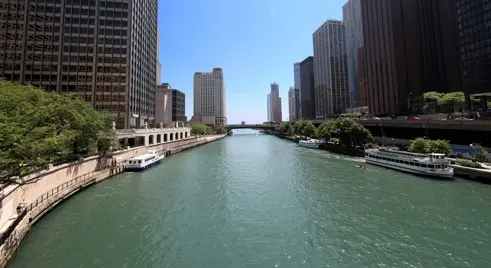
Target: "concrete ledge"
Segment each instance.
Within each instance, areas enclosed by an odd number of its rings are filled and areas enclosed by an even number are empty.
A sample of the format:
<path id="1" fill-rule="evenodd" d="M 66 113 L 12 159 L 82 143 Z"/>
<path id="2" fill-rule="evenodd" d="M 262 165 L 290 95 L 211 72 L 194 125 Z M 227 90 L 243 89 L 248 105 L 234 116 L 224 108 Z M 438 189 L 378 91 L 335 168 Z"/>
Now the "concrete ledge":
<path id="1" fill-rule="evenodd" d="M 458 177 L 468 178 L 469 179 L 477 181 L 486 183 L 491 184 L 491 170 L 483 169 L 479 169 L 467 167 L 465 167 L 457 165 L 451 165 L 454 169 L 454 175 Z"/>

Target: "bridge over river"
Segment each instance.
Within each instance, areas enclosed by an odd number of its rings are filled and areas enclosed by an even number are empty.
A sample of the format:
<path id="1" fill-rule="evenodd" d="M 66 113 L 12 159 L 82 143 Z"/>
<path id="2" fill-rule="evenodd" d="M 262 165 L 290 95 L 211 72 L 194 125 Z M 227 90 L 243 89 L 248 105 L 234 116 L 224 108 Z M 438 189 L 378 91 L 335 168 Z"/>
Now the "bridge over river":
<path id="1" fill-rule="evenodd" d="M 267 130 L 273 130 L 279 125 L 275 124 L 230 124 L 232 125 L 227 125 L 228 130 L 239 129 L 248 129 Z"/>

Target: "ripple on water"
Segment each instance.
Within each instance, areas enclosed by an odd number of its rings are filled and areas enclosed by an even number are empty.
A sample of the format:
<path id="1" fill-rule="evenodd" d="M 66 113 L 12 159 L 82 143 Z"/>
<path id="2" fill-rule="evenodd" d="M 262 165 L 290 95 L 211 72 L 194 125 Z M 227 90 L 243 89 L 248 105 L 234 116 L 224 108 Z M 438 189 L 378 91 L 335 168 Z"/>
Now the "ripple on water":
<path id="1" fill-rule="evenodd" d="M 166 159 L 161 165 L 141 173 L 126 173 L 88 189 L 64 203 L 46 216 L 30 232 L 10 267 L 211 267 L 215 268 L 228 267 L 491 267 L 491 225 L 491 187 L 459 180 L 449 182 L 430 180 L 371 166 L 364 172 L 353 167 L 363 159 L 340 156 L 317 150 L 311 150 L 268 136 L 240 135 L 188 151 Z"/>

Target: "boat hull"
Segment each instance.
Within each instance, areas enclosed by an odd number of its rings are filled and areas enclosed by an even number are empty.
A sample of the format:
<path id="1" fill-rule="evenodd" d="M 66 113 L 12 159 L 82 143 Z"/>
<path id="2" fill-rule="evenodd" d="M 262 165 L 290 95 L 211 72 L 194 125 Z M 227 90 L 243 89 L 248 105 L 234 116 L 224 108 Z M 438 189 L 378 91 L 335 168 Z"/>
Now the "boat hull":
<path id="1" fill-rule="evenodd" d="M 161 158 L 157 160 L 144 166 L 127 166 L 125 167 L 125 171 L 131 171 L 136 172 L 145 170 L 154 166 L 160 163 L 162 163 L 161 162 L 163 158 Z"/>
<path id="2" fill-rule="evenodd" d="M 454 175 L 453 170 L 452 168 L 452 172 L 434 172 L 427 170 L 415 169 L 411 168 L 411 166 L 402 165 L 398 165 L 398 166 L 385 163 L 372 160 L 372 159 L 365 158 L 366 163 L 367 163 L 383 167 L 401 171 L 408 173 L 416 174 L 416 175 L 433 177 L 445 179 L 452 179 Z"/>
<path id="3" fill-rule="evenodd" d="M 298 142 L 299 146 L 307 148 L 318 149 L 320 145 L 319 143 L 305 143 L 299 142 L 299 144 Z"/>

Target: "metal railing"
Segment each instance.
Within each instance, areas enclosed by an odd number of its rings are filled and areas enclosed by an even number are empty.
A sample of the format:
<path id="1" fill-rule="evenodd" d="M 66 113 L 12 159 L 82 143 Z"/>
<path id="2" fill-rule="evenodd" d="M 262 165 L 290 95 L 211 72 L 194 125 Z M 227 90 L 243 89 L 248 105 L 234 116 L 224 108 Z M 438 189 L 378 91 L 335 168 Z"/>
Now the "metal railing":
<path id="1" fill-rule="evenodd" d="M 95 171 L 97 172 L 91 172 L 75 178 L 60 185 L 55 188 L 51 189 L 50 191 L 46 192 L 40 196 L 34 201 L 29 204 L 26 211 L 30 211 L 42 203 L 46 200 L 64 190 L 74 185 L 80 185 L 93 179 L 94 174 L 100 173 L 100 171 Z"/>
<path id="2" fill-rule="evenodd" d="M 24 219 L 28 212 L 33 210 L 38 206 L 42 204 L 48 199 L 61 192 L 71 187 L 75 186 L 79 187 L 90 181 L 95 180 L 96 176 L 104 171 L 111 170 L 117 170 L 123 167 L 123 163 L 111 165 L 108 169 L 98 171 L 94 171 L 90 172 L 66 182 L 44 193 L 26 207 L 3 233 L 0 233 L 0 245 L 7 244 L 12 245 L 17 243 L 17 239 L 13 236 L 11 237 L 19 223 Z"/>

